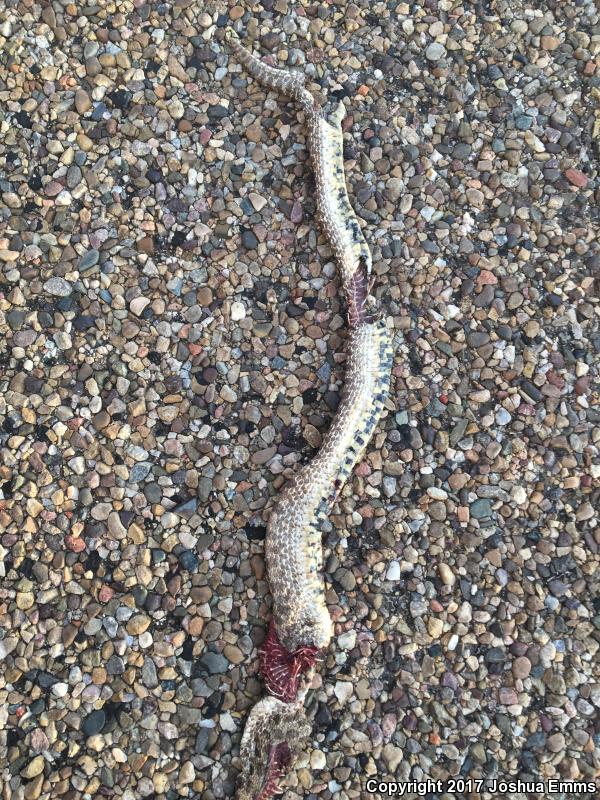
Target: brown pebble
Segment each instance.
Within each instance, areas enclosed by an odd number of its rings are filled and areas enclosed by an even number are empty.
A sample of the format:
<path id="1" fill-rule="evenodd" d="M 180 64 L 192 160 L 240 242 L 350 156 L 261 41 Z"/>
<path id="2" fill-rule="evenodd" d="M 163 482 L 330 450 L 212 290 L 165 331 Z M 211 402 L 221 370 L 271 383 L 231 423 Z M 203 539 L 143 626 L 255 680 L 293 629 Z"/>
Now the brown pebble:
<path id="1" fill-rule="evenodd" d="M 144 253 L 150 255 L 154 253 L 154 238 L 147 236 L 137 241 L 137 247 L 139 252 Z"/>
<path id="2" fill-rule="evenodd" d="M 522 679 L 526 678 L 529 674 L 531 670 L 531 663 L 529 659 L 525 656 L 520 656 L 515 659 L 512 666 L 512 670 L 515 677 Z"/>
<path id="3" fill-rule="evenodd" d="M 213 300 L 213 295 L 212 290 L 208 287 L 201 287 L 197 293 L 197 301 L 199 306 L 205 307 L 209 306 Z"/>

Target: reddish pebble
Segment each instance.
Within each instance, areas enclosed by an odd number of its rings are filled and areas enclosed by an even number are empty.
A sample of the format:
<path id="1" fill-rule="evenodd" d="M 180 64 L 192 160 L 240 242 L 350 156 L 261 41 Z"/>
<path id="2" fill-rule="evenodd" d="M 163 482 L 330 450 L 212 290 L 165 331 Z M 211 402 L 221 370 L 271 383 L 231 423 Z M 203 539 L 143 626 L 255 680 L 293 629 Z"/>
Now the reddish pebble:
<path id="1" fill-rule="evenodd" d="M 109 587 L 103 584 L 98 594 L 99 601 L 104 603 L 109 602 L 112 598 L 114 594 L 113 590 Z"/>
<path id="2" fill-rule="evenodd" d="M 85 549 L 85 544 L 84 540 L 79 537 L 76 537 L 70 534 L 65 537 L 65 544 L 67 548 L 73 552 L 79 553 Z"/>
<path id="3" fill-rule="evenodd" d="M 565 171 L 565 176 L 570 183 L 580 188 L 584 188 L 587 186 L 588 180 L 587 176 L 582 172 L 578 170 L 574 169 L 569 169 Z"/>
<path id="4" fill-rule="evenodd" d="M 208 129 L 204 128 L 206 129 L 201 130 L 199 134 L 200 143 L 204 145 L 205 145 L 209 142 L 212 137 L 212 131 Z"/>
<path id="5" fill-rule="evenodd" d="M 496 276 L 490 271 L 485 269 L 482 269 L 477 278 L 476 283 L 479 285 L 493 285 L 497 284 L 498 280 Z"/>

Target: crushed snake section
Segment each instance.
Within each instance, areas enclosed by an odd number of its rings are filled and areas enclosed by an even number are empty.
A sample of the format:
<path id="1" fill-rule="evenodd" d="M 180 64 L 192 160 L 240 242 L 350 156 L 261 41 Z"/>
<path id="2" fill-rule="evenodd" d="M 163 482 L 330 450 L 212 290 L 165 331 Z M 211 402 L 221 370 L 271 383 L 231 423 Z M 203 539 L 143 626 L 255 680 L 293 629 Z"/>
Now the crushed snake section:
<path id="1" fill-rule="evenodd" d="M 265 546 L 268 576 L 273 602 L 273 618 L 260 655 L 261 672 L 269 695 L 254 706 L 247 721 L 240 748 L 243 767 L 238 780 L 238 800 L 268 800 L 275 792 L 310 733 L 303 702 L 319 652 L 328 647 L 334 627 L 326 606 L 322 568 L 321 527 L 351 471 L 362 456 L 382 414 L 389 389 L 393 352 L 392 337 L 386 321 L 375 315 L 370 290 L 371 254 L 347 195 L 343 165 L 343 142 L 341 124 L 345 112 L 342 103 L 327 117 L 305 86 L 305 76 L 264 64 L 241 45 L 235 31 L 227 29 L 225 36 L 240 63 L 262 84 L 295 100 L 303 110 L 308 131 L 308 145 L 315 173 L 317 217 L 335 255 L 348 308 L 349 338 L 347 366 L 340 407 L 316 457 L 298 473 L 279 495 L 268 522 Z"/>

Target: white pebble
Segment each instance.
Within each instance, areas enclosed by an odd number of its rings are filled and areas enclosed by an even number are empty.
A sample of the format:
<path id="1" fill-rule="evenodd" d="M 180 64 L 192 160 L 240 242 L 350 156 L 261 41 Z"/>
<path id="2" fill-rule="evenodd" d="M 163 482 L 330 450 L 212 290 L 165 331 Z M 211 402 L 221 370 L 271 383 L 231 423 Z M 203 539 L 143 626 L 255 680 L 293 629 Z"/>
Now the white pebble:
<path id="1" fill-rule="evenodd" d="M 72 472 L 78 475 L 83 475 L 85 471 L 85 462 L 83 457 L 79 456 L 73 458 L 68 461 L 68 465 Z"/>
<path id="2" fill-rule="evenodd" d="M 347 702 L 351 698 L 353 694 L 353 687 L 352 683 L 345 681 L 336 681 L 335 685 L 334 690 L 335 695 L 340 703 L 343 704 Z"/>
<path id="3" fill-rule="evenodd" d="M 148 298 L 140 296 L 133 299 L 130 304 L 130 311 L 139 317 L 150 302 Z"/>
<path id="4" fill-rule="evenodd" d="M 353 649 L 356 643 L 356 631 L 350 630 L 340 635 L 337 640 L 337 645 L 340 649 L 345 650 L 349 650 Z"/>
<path id="5" fill-rule="evenodd" d="M 246 309 L 242 302 L 237 301 L 232 304 L 231 309 L 231 317 L 232 321 L 238 321 L 244 319 L 246 315 Z"/>
<path id="6" fill-rule="evenodd" d="M 388 569 L 386 573 L 386 580 L 394 581 L 398 581 L 400 579 L 401 573 L 400 563 L 395 560 L 390 562 Z"/>
<path id="7" fill-rule="evenodd" d="M 511 493 L 511 497 L 516 504 L 521 505 L 525 503 L 527 499 L 527 493 L 526 489 L 522 486 L 514 486 Z"/>
<path id="8" fill-rule="evenodd" d="M 226 712 L 220 715 L 219 720 L 222 729 L 231 732 L 237 732 L 237 726 L 235 721 L 230 713 Z"/>

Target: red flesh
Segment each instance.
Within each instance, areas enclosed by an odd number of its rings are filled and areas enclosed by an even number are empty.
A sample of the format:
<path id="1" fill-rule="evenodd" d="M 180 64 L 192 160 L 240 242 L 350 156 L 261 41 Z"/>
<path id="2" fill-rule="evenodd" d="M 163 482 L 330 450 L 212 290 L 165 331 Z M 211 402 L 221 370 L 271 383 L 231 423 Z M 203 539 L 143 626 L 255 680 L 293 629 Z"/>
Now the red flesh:
<path id="1" fill-rule="evenodd" d="M 296 700 L 300 676 L 314 665 L 318 651 L 315 646 L 304 646 L 291 653 L 282 645 L 278 638 L 273 620 L 271 620 L 268 635 L 259 653 L 261 670 L 268 692 L 288 704 Z"/>
<path id="2" fill-rule="evenodd" d="M 281 742 L 271 747 L 265 781 L 260 791 L 254 800 L 269 800 L 276 794 L 281 792 L 279 785 L 279 780 L 283 777 L 290 767 L 292 759 L 290 748 L 287 742 Z"/>
<path id="3" fill-rule="evenodd" d="M 367 266 L 361 258 L 360 263 L 353 275 L 350 281 L 347 292 L 348 312 L 348 317 L 350 326 L 354 326 L 362 322 L 373 322 L 372 315 L 368 314 L 366 310 L 366 303 L 370 288 L 368 280 Z"/>

